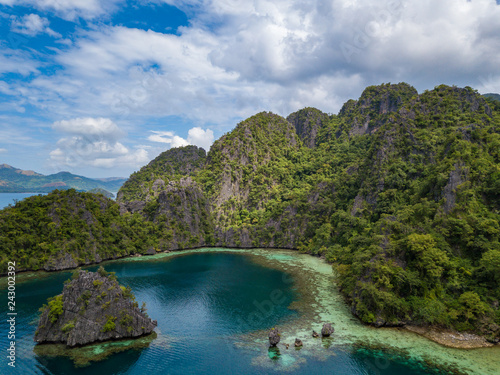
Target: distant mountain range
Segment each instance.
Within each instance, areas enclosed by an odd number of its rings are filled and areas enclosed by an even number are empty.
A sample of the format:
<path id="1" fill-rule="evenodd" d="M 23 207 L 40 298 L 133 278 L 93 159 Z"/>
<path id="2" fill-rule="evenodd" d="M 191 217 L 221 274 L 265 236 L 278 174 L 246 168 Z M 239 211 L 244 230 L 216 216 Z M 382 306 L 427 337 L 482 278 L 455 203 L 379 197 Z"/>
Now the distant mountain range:
<path id="1" fill-rule="evenodd" d="M 489 93 L 482 95 L 487 98 L 493 99 L 499 101 L 500 101 L 500 94 L 494 93 Z"/>
<path id="2" fill-rule="evenodd" d="M 76 175 L 68 172 L 61 172 L 49 175 L 45 175 L 29 170 L 22 170 L 11 166 L 7 164 L 0 164 L 0 192 L 8 192 L 12 193 L 21 192 L 31 192 L 40 193 L 49 192 L 55 189 L 63 190 L 73 188 L 80 191 L 88 191 L 94 189 L 103 189 L 109 191 L 118 191 L 119 189 L 127 179 L 119 177 L 103 178 L 94 179 Z"/>

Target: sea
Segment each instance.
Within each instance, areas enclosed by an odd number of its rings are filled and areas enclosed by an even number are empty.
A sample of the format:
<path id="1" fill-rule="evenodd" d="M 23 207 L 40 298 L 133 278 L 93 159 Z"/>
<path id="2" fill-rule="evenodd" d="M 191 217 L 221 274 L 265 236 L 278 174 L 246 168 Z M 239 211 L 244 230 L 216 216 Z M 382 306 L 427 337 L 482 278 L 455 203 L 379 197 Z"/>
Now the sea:
<path id="1" fill-rule="evenodd" d="M 128 258 L 101 263 L 107 271 L 116 273 L 119 283 L 131 287 L 139 306 L 145 301 L 148 315 L 157 321 L 156 336 L 142 348 L 124 349 L 97 361 L 93 356 L 105 353 L 110 347 L 106 343 L 95 345 L 91 354 L 75 351 L 70 355 L 57 351 L 41 354 L 33 340 L 38 321 L 40 307 L 51 297 L 61 293 L 65 281 L 71 277 L 72 271 L 20 273 L 16 279 L 15 298 L 16 323 L 15 328 L 16 368 L 6 367 L 7 357 L 1 355 L 0 374 L 81 375 L 145 374 L 197 374 L 259 374 L 399 375 L 448 374 L 497 374 L 500 350 L 481 349 L 472 351 L 445 348 L 413 333 L 402 330 L 371 328 L 363 325 L 353 317 L 334 284 L 331 267 L 319 258 L 291 251 L 255 249 L 250 250 L 218 249 L 212 248 Z M 320 331 L 324 322 L 331 322 L 336 330 L 330 338 L 312 338 L 312 330 Z M 280 330 L 281 340 L 277 349 L 269 348 L 268 331 L 273 328 Z M 7 281 L 4 276 L 0 281 L 0 300 L 7 306 Z M 0 321 L 0 331 L 5 336 L 9 328 L 6 318 Z M 2 353 L 7 353 L 6 340 L 4 336 L 0 341 Z M 295 337 L 301 339 L 304 345 L 300 348 L 294 348 Z M 84 269 L 96 271 L 96 265 Z"/>

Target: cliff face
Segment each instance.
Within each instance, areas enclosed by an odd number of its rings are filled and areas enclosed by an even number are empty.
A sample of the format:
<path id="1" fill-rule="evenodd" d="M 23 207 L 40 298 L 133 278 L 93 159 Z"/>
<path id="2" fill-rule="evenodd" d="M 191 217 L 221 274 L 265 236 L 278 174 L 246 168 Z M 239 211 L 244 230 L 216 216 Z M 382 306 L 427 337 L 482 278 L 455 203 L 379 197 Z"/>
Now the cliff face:
<path id="1" fill-rule="evenodd" d="M 94 342 L 143 336 L 152 332 L 156 325 L 156 321 L 152 321 L 139 308 L 130 290 L 118 284 L 115 278 L 101 270 L 95 273 L 84 271 L 80 271 L 77 278 L 64 285 L 63 293 L 49 300 L 48 304 L 43 307 L 35 337 L 36 343 L 64 343 L 71 347 L 73 346 L 89 344 Z"/>
<path id="2" fill-rule="evenodd" d="M 291 114 L 287 117 L 287 121 L 291 123 L 295 127 L 297 135 L 298 135 L 306 147 L 313 148 L 316 146 L 318 133 L 323 126 L 329 121 L 329 116 L 317 109 L 308 107 Z"/>
<path id="3" fill-rule="evenodd" d="M 203 165 L 191 175 L 190 183 L 158 184 L 156 204 L 137 211 L 158 223 L 162 216 L 165 223 L 171 218 L 183 223 L 190 236 L 170 224 L 165 225 L 166 248 L 177 248 L 206 245 L 245 247 L 285 247 L 325 256 L 333 263 L 339 276 L 338 282 L 355 314 L 364 322 L 376 325 L 432 324 L 463 329 L 474 329 L 496 338 L 499 334 L 498 303 L 500 297 L 493 259 L 500 259 L 498 201 L 500 178 L 497 167 L 500 162 L 500 116 L 497 107 L 470 88 L 440 86 L 420 94 L 411 86 L 403 83 L 368 87 L 358 100 L 349 100 L 337 115 L 328 115 L 308 107 L 285 118 L 269 113 L 261 113 L 242 122 L 232 131 L 214 143 Z M 127 202 L 125 191 L 119 201 Z"/>
<path id="4" fill-rule="evenodd" d="M 275 114 L 262 112 L 238 124 L 235 129 L 215 142 L 208 153 L 194 146 L 168 150 L 130 178 L 118 195 L 119 207 L 102 197 L 67 206 L 58 196 L 39 197 L 17 208 L 0 211 L 0 244 L 27 265 L 34 259 L 35 265 L 72 267 L 87 260 L 131 254 L 205 246 L 252 247 L 284 247 L 324 256 L 335 265 L 340 287 L 353 311 L 363 322 L 376 325 L 431 324 L 463 330 L 475 329 L 496 340 L 499 336 L 500 265 L 500 107 L 493 101 L 485 99 L 472 89 L 442 86 L 420 94 L 411 86 L 403 83 L 368 87 L 358 100 L 349 100 L 337 115 L 328 115 L 308 107 L 289 116 L 287 120 Z M 55 250 L 51 243 L 61 244 Z"/>
<path id="5" fill-rule="evenodd" d="M 136 209 L 137 202 L 147 202 L 156 198 L 161 190 L 171 181 L 177 181 L 184 176 L 188 176 L 196 173 L 205 164 L 206 156 L 206 151 L 195 146 L 186 146 L 172 149 L 160 155 L 139 171 L 132 174 L 119 191 L 117 198 L 125 209 L 133 212 L 143 208 Z"/>

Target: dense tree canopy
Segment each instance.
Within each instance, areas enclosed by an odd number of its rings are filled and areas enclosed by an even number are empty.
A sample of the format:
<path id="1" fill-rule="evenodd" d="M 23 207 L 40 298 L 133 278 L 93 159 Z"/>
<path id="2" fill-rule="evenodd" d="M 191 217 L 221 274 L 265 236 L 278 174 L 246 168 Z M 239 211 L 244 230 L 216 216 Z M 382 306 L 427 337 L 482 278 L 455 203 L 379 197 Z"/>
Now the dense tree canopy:
<path id="1" fill-rule="evenodd" d="M 208 153 L 193 146 L 168 150 L 130 178 L 118 195 L 119 206 L 111 201 L 71 192 L 32 198 L 0 213 L 0 223 L 3 263 L 9 254 L 15 254 L 28 267 L 40 266 L 53 254 L 62 251 L 77 253 L 79 258 L 92 255 L 92 249 L 119 254 L 143 252 L 148 248 L 177 249 L 200 246 L 278 247 L 290 248 L 325 257 L 335 268 L 339 285 L 354 313 L 364 322 L 376 325 L 429 324 L 481 332 L 491 338 L 500 337 L 500 242 L 500 108 L 495 100 L 483 98 L 471 88 L 459 88 L 442 85 L 419 95 L 413 87 L 403 83 L 368 87 L 357 101 L 349 100 L 337 115 L 329 115 L 308 107 L 285 118 L 264 111 L 242 122 L 232 131 L 216 141 Z"/>

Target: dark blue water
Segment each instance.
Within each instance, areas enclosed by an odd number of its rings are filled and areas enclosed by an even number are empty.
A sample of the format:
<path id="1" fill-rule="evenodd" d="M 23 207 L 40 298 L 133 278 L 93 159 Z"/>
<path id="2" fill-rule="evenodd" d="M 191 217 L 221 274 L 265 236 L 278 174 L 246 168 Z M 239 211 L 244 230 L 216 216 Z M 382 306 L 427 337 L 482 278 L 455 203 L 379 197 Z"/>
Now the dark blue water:
<path id="1" fill-rule="evenodd" d="M 253 263 L 247 256 L 233 253 L 195 253 L 161 260 L 121 261 L 106 263 L 105 270 L 115 272 L 121 285 L 130 285 L 139 303 L 146 302 L 149 316 L 158 321 L 158 338 L 147 348 L 119 353 L 84 368 L 76 368 L 67 357 L 41 357 L 34 353 L 33 335 L 36 329 L 38 310 L 46 300 L 62 291 L 64 281 L 70 277 L 71 272 L 54 273 L 36 280 L 18 282 L 16 291 L 17 325 L 17 360 L 15 369 L 7 368 L 5 354 L 0 357 L 0 374 L 90 374 L 94 375 L 125 374 L 280 374 L 284 372 L 302 374 L 363 374 L 418 375 L 432 373 L 416 363 L 408 363 L 393 354 L 361 347 L 340 347 L 320 348 L 324 353 L 324 359 L 295 352 L 293 358 L 285 355 L 275 361 L 268 356 L 266 344 L 244 339 L 250 332 L 267 329 L 290 319 L 300 318 L 296 312 L 288 308 L 291 302 L 301 297 L 294 291 L 289 275 Z M 273 295 L 276 301 L 271 310 L 261 304 Z M 1 287 L 0 300 L 6 305 L 7 298 L 5 287 Z M 3 337 L 7 331 L 6 320 L 2 319 L 0 327 Z M 1 352 L 6 353 L 6 339 L 1 337 Z"/>

